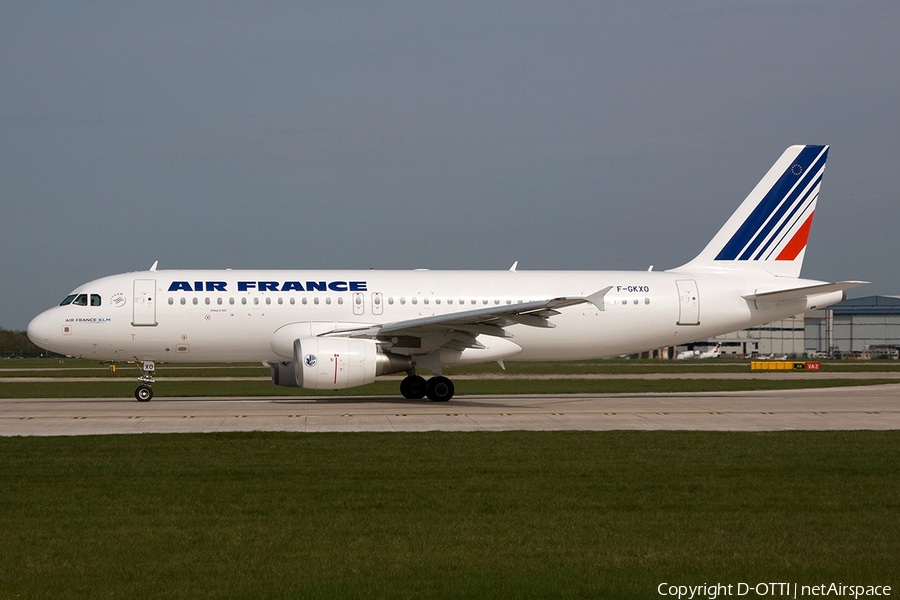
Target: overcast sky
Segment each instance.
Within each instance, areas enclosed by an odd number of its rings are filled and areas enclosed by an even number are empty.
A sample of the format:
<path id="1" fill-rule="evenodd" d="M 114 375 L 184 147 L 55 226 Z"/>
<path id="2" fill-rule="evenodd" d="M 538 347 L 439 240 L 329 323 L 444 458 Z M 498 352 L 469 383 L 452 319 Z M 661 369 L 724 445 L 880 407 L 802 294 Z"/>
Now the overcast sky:
<path id="1" fill-rule="evenodd" d="M 119 272 L 145 270 L 157 259 L 161 268 L 358 268 L 507 269 L 516 260 L 520 269 L 666 269 L 685 263 L 698 253 L 788 145 L 832 144 L 802 275 L 823 280 L 863 279 L 875 282 L 852 295 L 900 294 L 900 270 L 897 266 L 900 170 L 900 2 L 885 1 L 501 2 L 44 2 L 31 0 L 0 5 L 0 327 L 18 329 L 87 280 Z"/>

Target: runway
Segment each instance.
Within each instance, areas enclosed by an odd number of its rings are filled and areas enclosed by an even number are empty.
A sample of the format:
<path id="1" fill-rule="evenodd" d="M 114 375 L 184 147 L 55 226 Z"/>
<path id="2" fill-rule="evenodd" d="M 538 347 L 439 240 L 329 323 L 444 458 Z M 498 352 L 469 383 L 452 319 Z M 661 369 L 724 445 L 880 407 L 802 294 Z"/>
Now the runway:
<path id="1" fill-rule="evenodd" d="M 0 399 L 0 436 L 35 436 L 246 431 L 337 432 L 461 431 L 666 430 L 736 431 L 900 429 L 900 384 L 817 389 L 695 393 L 460 396 L 447 403 L 412 401 L 397 397 L 160 398 L 146 404 L 119 398 L 92 399 Z"/>

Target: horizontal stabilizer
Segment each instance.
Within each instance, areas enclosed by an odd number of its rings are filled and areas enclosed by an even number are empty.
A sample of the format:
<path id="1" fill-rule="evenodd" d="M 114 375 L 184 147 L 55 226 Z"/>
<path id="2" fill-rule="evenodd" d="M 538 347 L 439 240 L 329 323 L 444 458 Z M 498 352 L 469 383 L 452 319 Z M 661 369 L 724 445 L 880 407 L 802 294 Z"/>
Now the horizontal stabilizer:
<path id="1" fill-rule="evenodd" d="M 822 284 L 765 292 L 759 292 L 742 296 L 745 299 L 760 302 L 772 303 L 803 300 L 817 295 L 846 290 L 868 284 L 870 282 L 856 281 L 846 281 L 842 282 Z"/>

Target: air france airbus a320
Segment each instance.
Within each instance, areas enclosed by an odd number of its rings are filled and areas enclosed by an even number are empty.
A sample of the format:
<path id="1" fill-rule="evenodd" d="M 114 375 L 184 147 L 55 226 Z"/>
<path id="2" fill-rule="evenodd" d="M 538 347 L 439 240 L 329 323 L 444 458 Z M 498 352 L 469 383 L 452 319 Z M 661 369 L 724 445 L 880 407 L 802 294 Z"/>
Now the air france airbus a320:
<path id="1" fill-rule="evenodd" d="M 218 270 L 172 271 L 151 270 L 101 278 L 80 286 L 55 307 L 37 316 L 28 326 L 28 335 L 38 346 L 61 354 L 105 360 L 134 360 L 143 366 L 136 399 L 151 400 L 155 362 L 262 361 L 270 365 L 272 381 L 280 386 L 338 390 L 371 383 L 380 375 L 406 372 L 399 389 L 405 398 L 447 401 L 455 394 L 452 381 L 441 374 L 444 366 L 507 360 L 578 360 L 625 354 L 695 341 L 781 319 L 843 300 L 845 291 L 865 282 L 830 283 L 799 278 L 829 147 L 812 145 L 789 147 L 700 254 L 685 265 L 665 271 L 516 271 L 401 271 Z M 433 374 L 428 380 L 416 373 L 421 368 Z"/>

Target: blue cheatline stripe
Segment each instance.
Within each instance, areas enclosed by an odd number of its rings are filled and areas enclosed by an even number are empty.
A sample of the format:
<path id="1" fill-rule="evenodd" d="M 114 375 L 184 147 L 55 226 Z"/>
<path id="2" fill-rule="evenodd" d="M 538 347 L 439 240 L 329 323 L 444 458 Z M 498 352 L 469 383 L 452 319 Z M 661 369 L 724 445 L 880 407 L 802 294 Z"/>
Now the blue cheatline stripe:
<path id="1" fill-rule="evenodd" d="M 737 260 L 739 255 L 744 248 L 766 223 L 769 217 L 773 213 L 798 180 L 810 173 L 811 164 L 826 146 L 806 146 L 789 166 L 722 249 L 714 260 Z M 795 175 L 792 170 L 796 164 L 802 167 L 802 174 Z M 821 163 L 823 164 L 828 151 L 822 155 Z M 749 254 L 745 257 L 741 255 L 741 260 L 749 259 Z"/>
<path id="2" fill-rule="evenodd" d="M 820 175 L 824 168 L 825 158 L 824 154 L 810 168 L 804 169 L 798 182 L 778 206 L 758 232 L 750 244 L 740 256 L 738 260 L 746 260 L 750 259 L 772 230 L 785 214 L 797 201 L 810 180 Z"/>
<path id="3" fill-rule="evenodd" d="M 762 257 L 774 242 L 776 248 L 790 232 L 800 219 L 800 216 L 806 212 L 806 208 L 810 206 L 815 200 L 817 196 L 817 191 L 822 179 L 822 172 L 821 170 L 812 185 L 808 187 L 800 201 L 795 203 L 791 211 L 769 238 L 769 239 L 759 250 L 753 258 L 755 260 L 768 259 L 768 255 L 764 258 Z"/>

